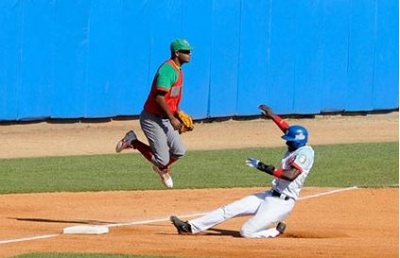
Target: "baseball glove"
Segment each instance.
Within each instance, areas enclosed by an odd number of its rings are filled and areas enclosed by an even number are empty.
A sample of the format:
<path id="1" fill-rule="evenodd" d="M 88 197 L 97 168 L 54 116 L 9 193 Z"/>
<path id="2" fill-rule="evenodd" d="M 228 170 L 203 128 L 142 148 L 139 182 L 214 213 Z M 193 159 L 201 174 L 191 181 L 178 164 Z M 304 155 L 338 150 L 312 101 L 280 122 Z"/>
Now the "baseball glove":
<path id="1" fill-rule="evenodd" d="M 176 116 L 180 121 L 182 124 L 182 125 L 179 131 L 180 134 L 183 133 L 190 131 L 192 131 L 194 128 L 193 120 L 191 116 L 185 113 L 184 111 L 180 110 L 176 113 Z"/>

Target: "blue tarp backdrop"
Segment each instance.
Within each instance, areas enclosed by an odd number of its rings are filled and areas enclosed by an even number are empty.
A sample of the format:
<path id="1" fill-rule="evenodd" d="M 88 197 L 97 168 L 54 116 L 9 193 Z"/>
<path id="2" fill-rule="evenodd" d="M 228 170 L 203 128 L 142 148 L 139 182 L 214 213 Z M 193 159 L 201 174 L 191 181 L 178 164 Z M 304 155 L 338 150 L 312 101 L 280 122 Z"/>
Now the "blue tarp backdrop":
<path id="1" fill-rule="evenodd" d="M 180 107 L 198 119 L 216 117 L 258 115 L 257 104 L 268 103 L 278 114 L 316 114 L 327 111 L 366 111 L 395 109 L 399 108 L 399 0 L 200 0 L 4 0 L 0 3 L 0 120 L 13 120 L 63 118 L 97 118 L 138 115 L 148 94 L 153 75 L 160 63 L 169 58 L 169 43 L 176 38 L 186 38 L 195 48 L 191 62 L 183 66 L 185 77 L 184 96 Z"/>

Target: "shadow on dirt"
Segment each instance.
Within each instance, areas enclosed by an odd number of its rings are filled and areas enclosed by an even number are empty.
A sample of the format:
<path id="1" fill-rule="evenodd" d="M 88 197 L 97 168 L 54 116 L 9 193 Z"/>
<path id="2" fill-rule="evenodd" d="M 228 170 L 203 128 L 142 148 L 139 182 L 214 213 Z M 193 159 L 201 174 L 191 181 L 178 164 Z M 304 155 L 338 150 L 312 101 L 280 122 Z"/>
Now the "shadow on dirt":
<path id="1" fill-rule="evenodd" d="M 7 219 L 14 219 L 20 221 L 40 222 L 49 223 L 69 223 L 86 224 L 93 225 L 110 224 L 119 223 L 117 222 L 104 221 L 92 220 L 61 220 L 57 219 L 37 218 L 14 218 L 10 217 Z"/>

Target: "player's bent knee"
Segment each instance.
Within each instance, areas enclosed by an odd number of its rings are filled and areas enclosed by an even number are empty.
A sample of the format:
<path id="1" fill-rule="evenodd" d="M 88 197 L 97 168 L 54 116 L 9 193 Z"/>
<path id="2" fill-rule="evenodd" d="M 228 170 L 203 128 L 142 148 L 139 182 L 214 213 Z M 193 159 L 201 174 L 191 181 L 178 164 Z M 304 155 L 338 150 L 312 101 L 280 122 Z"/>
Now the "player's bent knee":
<path id="1" fill-rule="evenodd" d="M 253 232 L 247 231 L 242 229 L 240 231 L 240 235 L 245 238 L 253 238 L 254 236 L 253 237 Z"/>
<path id="2" fill-rule="evenodd" d="M 240 236 L 246 238 L 247 235 L 245 231 L 244 232 L 242 228 L 240 231 Z"/>
<path id="3" fill-rule="evenodd" d="M 169 155 L 167 156 L 160 156 L 156 157 L 156 162 L 158 167 L 163 167 L 167 165 L 168 165 L 168 164 L 170 160 Z"/>
<path id="4" fill-rule="evenodd" d="M 246 223 L 241 227 L 240 234 L 241 236 L 245 238 L 254 238 L 255 230 L 253 230 L 250 226 L 249 228 L 248 223 Z"/>
<path id="5" fill-rule="evenodd" d="M 171 159 L 173 159 L 177 160 L 181 158 L 186 154 L 184 153 L 177 153 L 179 154 L 175 153 L 171 153 Z"/>
<path id="6" fill-rule="evenodd" d="M 178 159 L 185 155 L 186 151 L 186 149 L 182 148 L 183 149 L 176 150 L 171 153 L 172 156 Z"/>

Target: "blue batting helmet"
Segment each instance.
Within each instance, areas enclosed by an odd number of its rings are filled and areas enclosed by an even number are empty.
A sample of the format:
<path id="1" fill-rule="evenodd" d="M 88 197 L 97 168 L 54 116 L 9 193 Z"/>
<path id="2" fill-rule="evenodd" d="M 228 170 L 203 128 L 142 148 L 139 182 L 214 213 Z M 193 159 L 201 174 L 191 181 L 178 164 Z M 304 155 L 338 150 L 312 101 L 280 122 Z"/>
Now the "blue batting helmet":
<path id="1" fill-rule="evenodd" d="M 285 133 L 281 138 L 287 141 L 289 141 L 293 143 L 293 145 L 296 149 L 300 147 L 305 146 L 308 140 L 308 132 L 306 128 L 302 126 L 297 125 L 293 125 L 288 127 Z"/>

